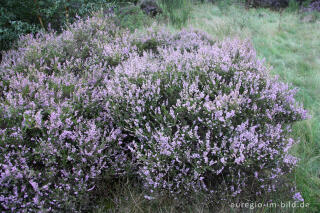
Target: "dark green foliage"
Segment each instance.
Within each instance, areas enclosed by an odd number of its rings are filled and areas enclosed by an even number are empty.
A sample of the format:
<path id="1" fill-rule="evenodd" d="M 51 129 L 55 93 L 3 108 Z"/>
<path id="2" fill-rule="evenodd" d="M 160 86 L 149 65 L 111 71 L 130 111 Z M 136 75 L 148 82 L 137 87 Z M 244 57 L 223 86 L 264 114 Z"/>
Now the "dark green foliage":
<path id="1" fill-rule="evenodd" d="M 139 2 L 139 5 L 142 10 L 147 14 L 154 17 L 155 16 L 160 13 L 162 12 L 159 6 L 159 5 L 156 0 L 143 0 Z"/>
<path id="2" fill-rule="evenodd" d="M 65 25 L 65 24 L 74 22 L 77 18 L 77 16 L 82 17 L 89 15 L 92 11 L 111 6 L 112 2 L 111 0 L 0 0 L 0 51 L 12 48 L 12 43 L 19 38 L 19 36 L 29 33 L 36 33 L 42 28 L 47 31 L 50 28 L 60 32 Z"/>
<path id="3" fill-rule="evenodd" d="M 292 5 L 298 5 L 296 6 L 303 5 L 307 5 L 314 1 L 315 0 L 246 0 L 246 2 L 247 6 L 256 7 L 265 7 L 274 9 L 278 9 L 288 7 L 292 7 Z"/>
<path id="4" fill-rule="evenodd" d="M 17 6 L 15 11 L 7 6 L 5 3 L 1 2 L 0 11 L 1 16 L 0 17 L 0 50 L 6 50 L 10 48 L 10 44 L 19 37 L 19 35 L 30 33 L 34 33 L 41 29 L 40 28 L 39 25 L 36 24 L 36 20 L 34 20 L 31 14 L 30 14 L 24 18 L 22 18 L 24 14 L 22 9 L 21 8 L 25 6 L 26 7 L 22 2 L 19 9 Z M 9 5 L 13 7 L 14 9 L 15 5 Z M 29 12 L 32 13 L 32 11 Z"/>
<path id="5" fill-rule="evenodd" d="M 141 10 L 139 6 L 132 4 L 127 4 L 125 5 L 116 7 L 115 12 L 117 18 L 116 19 L 120 27 L 128 29 L 131 31 L 133 31 L 138 28 L 145 26 L 148 26 L 151 22 L 151 18 Z"/>
<path id="6" fill-rule="evenodd" d="M 144 42 L 137 42 L 135 45 L 137 46 L 139 55 L 143 56 L 143 52 L 152 51 L 153 53 L 157 53 L 157 49 L 160 44 L 159 43 L 156 39 L 150 39 Z"/>
<path id="7" fill-rule="evenodd" d="M 249 6 L 256 7 L 262 7 L 279 8 L 283 8 L 288 6 L 289 4 L 289 0 L 246 0 L 246 2 Z"/>

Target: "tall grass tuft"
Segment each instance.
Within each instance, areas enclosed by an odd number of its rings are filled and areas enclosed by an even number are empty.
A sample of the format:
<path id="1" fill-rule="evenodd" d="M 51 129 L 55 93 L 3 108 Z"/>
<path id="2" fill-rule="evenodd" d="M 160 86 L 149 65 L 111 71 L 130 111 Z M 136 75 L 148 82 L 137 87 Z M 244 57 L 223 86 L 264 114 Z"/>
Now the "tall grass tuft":
<path id="1" fill-rule="evenodd" d="M 189 0 L 159 0 L 160 6 L 163 11 L 163 14 L 167 17 L 168 17 L 172 25 L 174 25 L 176 27 L 180 28 L 185 25 L 188 20 L 189 16 L 191 12 L 191 1 Z"/>

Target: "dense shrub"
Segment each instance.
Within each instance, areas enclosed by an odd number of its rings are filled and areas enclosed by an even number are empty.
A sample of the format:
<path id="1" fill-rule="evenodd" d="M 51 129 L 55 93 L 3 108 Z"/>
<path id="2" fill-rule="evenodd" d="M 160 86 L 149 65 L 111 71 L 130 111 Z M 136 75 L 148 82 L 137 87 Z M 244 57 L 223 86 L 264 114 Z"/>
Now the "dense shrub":
<path id="1" fill-rule="evenodd" d="M 0 66 L 0 174 L 0 211 L 26 212 L 46 210 L 58 212 L 65 211 L 91 211 L 98 196 L 106 190 L 104 183 L 129 174 L 141 179 L 150 196 L 166 193 L 174 196 L 196 191 L 201 191 L 220 196 L 230 193 L 235 196 L 243 192 L 244 187 L 254 186 L 254 193 L 260 193 L 270 190 L 276 190 L 275 185 L 280 176 L 293 168 L 297 160 L 287 153 L 294 141 L 287 136 L 291 123 L 306 118 L 306 112 L 294 100 L 295 90 L 271 77 L 262 62 L 256 59 L 255 53 L 249 43 L 236 40 L 227 40 L 223 42 L 215 42 L 206 35 L 195 31 L 183 31 L 173 35 L 164 31 L 151 30 L 143 34 L 130 34 L 117 28 L 109 18 L 98 16 L 87 20 L 77 22 L 59 36 L 53 33 L 26 36 L 19 41 L 19 49 L 7 52 Z"/>
<path id="2" fill-rule="evenodd" d="M 120 27 L 121 25 L 121 28 L 125 28 L 131 31 L 133 31 L 138 28 L 149 26 L 150 26 L 153 21 L 151 17 L 150 17 L 138 6 L 131 4 L 131 5 L 119 7 L 115 9 L 115 14 L 117 18 L 117 22 Z"/>
<path id="3" fill-rule="evenodd" d="M 147 14 L 154 17 L 155 16 L 160 13 L 162 12 L 159 6 L 159 5 L 156 0 L 143 0 L 139 2 L 139 5 L 142 10 Z"/>
<path id="4" fill-rule="evenodd" d="M 128 35 L 120 33 L 118 29 L 106 18 L 93 18 L 85 22 L 77 22 L 68 30 L 56 37 L 54 33 L 38 35 L 38 38 L 32 38 L 30 34 L 20 41 L 20 49 L 10 51 L 5 55 L 0 68 L 0 88 L 1 93 L 0 116 L 0 153 L 0 189 L 1 211 L 10 209 L 15 212 L 28 212 L 43 209 L 51 209 L 60 212 L 66 210 L 71 212 L 78 211 L 87 211 L 92 208 L 92 203 L 100 189 L 99 184 L 105 176 L 121 175 L 126 167 L 122 165 L 126 160 L 126 150 L 121 148 L 122 133 L 115 125 L 110 115 L 107 103 L 106 85 L 100 83 L 104 78 L 108 78 L 112 67 L 124 60 L 130 47 Z"/>
<path id="5" fill-rule="evenodd" d="M 151 190 L 161 193 L 178 194 L 196 191 L 207 191 L 216 196 L 237 195 L 252 186 L 257 194 L 267 191 L 275 190 L 277 179 L 283 174 L 291 170 L 297 160 L 287 153 L 293 143 L 292 139 L 287 137 L 291 122 L 306 118 L 305 112 L 294 100 L 295 91 L 290 89 L 287 85 L 270 76 L 262 62 L 256 59 L 255 53 L 249 43 L 230 40 L 213 44 L 209 38 L 201 33 L 184 31 L 173 36 L 162 33 L 151 32 L 148 38 L 141 41 L 150 51 L 141 55 L 133 54 L 122 65 L 115 68 L 115 77 L 105 82 L 112 88 L 112 114 L 119 115 L 120 126 L 130 132 L 135 139 L 130 148 L 135 155 L 139 166 L 139 173 L 145 181 L 145 186 Z"/>

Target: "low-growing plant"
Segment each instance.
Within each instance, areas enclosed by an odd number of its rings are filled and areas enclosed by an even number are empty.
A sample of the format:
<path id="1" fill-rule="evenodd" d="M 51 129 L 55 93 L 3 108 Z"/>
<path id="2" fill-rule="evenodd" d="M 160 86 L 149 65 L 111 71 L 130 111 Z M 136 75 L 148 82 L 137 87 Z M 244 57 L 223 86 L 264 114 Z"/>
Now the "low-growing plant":
<path id="1" fill-rule="evenodd" d="M 142 182 L 148 199 L 166 194 L 174 198 L 194 192 L 208 193 L 208 201 L 218 201 L 224 197 L 236 197 L 245 193 L 245 188 L 252 197 L 277 190 L 279 178 L 293 169 L 297 159 L 287 153 L 294 142 L 288 135 L 292 122 L 306 118 L 306 112 L 294 99 L 295 90 L 271 76 L 262 61 L 258 60 L 250 43 L 236 40 L 215 41 L 205 34 L 197 31 L 184 31 L 174 34 L 164 31 L 150 30 L 142 34 L 131 34 L 116 27 L 111 18 L 99 14 L 93 18 L 76 22 L 58 36 L 53 32 L 25 36 L 19 42 L 19 49 L 7 52 L 0 66 L 0 151 L 0 188 L 1 210 L 19 212 L 42 211 L 59 212 L 63 211 L 86 212 L 93 209 L 96 199 L 108 192 L 105 184 L 129 175 Z"/>

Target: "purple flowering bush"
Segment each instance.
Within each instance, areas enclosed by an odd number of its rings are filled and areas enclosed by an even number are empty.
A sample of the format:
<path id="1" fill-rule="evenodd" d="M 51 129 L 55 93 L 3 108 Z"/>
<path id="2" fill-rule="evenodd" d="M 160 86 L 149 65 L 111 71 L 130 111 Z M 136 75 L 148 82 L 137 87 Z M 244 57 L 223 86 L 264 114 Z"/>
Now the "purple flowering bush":
<path id="1" fill-rule="evenodd" d="M 320 1 L 318 0 L 316 0 L 312 2 L 307 6 L 303 8 L 302 9 L 303 12 L 310 12 L 314 11 L 316 12 L 320 12 Z"/>
<path id="2" fill-rule="evenodd" d="M 121 145 L 123 137 L 120 129 L 115 126 L 107 105 L 106 85 L 100 83 L 102 79 L 107 78 L 110 74 L 111 68 L 124 59 L 128 53 L 128 35 L 124 33 L 118 36 L 118 29 L 108 20 L 100 18 L 93 18 L 86 21 L 80 21 L 71 26 L 70 29 L 57 36 L 53 33 L 40 35 L 36 38 L 26 37 L 20 41 L 21 48 L 17 51 L 11 51 L 6 54 L 0 68 L 1 85 L 0 124 L 0 190 L 1 210 L 10 210 L 16 212 L 27 212 L 44 209 L 51 211 L 86 211 L 90 206 L 102 177 L 116 175 L 121 176 L 126 168 L 127 156 L 125 147 Z"/>
<path id="3" fill-rule="evenodd" d="M 20 48 L 6 53 L 0 66 L 0 205 L 0 209 L 18 212 L 41 211 L 89 211 L 103 188 L 104 179 L 112 180 L 129 174 L 139 178 L 151 197 L 169 193 L 173 197 L 199 191 L 218 196 L 231 195 L 235 197 L 254 185 L 254 193 L 276 190 L 276 182 L 282 175 L 291 171 L 298 160 L 287 153 L 294 142 L 288 135 L 292 123 L 306 118 L 306 111 L 294 99 L 295 91 L 288 85 L 269 75 L 267 68 L 257 57 L 250 43 L 231 39 L 216 43 L 206 34 L 195 31 L 184 31 L 174 34 L 163 31 L 149 30 L 145 33 L 130 34 L 116 27 L 111 18 L 97 17 L 76 22 L 59 36 L 52 32 L 35 37 L 27 36 L 20 40 Z"/>
<path id="4" fill-rule="evenodd" d="M 294 142 L 288 135 L 291 123 L 306 118 L 306 113 L 294 99 L 295 90 L 290 89 L 288 85 L 269 75 L 265 66 L 257 58 L 255 52 L 249 43 L 236 40 L 229 40 L 215 43 L 202 33 L 184 31 L 172 36 L 151 36 L 158 43 L 163 45 L 158 47 L 156 52 L 152 51 L 146 52 L 142 55 L 132 53 L 122 65 L 115 68 L 115 77 L 104 82 L 109 85 L 112 98 L 112 114 L 119 115 L 120 126 L 135 138 L 129 147 L 136 159 L 140 175 L 148 189 L 155 195 L 159 193 L 180 194 L 197 191 L 205 191 L 216 196 L 235 196 L 252 187 L 257 195 L 267 191 L 275 190 L 278 178 L 291 170 L 298 160 L 287 153 Z"/>

